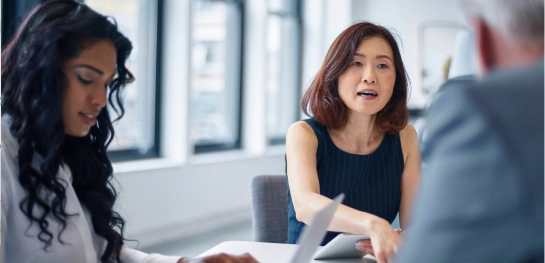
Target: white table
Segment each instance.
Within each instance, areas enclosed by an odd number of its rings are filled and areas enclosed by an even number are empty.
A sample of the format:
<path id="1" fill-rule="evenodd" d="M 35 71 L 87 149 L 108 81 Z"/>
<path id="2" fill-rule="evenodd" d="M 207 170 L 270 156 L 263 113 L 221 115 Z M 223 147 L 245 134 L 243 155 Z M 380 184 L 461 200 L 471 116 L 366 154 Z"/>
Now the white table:
<path id="1" fill-rule="evenodd" d="M 261 263 L 279 263 L 288 262 L 297 249 L 298 245 L 290 244 L 271 243 L 242 241 L 227 241 L 221 243 L 201 254 L 198 257 L 208 256 L 220 253 L 225 253 L 234 255 L 238 255 L 246 253 L 249 253 Z M 376 263 L 375 258 L 367 254 L 365 257 L 356 259 L 346 259 L 324 260 L 313 260 L 312 263 Z"/>

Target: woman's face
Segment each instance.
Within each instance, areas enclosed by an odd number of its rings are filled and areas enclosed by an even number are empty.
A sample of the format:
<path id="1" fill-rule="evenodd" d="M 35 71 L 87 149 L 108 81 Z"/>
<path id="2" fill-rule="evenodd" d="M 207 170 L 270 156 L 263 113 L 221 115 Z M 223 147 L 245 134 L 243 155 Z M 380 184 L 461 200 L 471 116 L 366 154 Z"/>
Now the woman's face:
<path id="1" fill-rule="evenodd" d="M 101 108 L 106 107 L 107 86 L 110 85 L 116 72 L 116 49 L 111 41 L 99 40 L 94 43 L 82 51 L 78 57 L 66 60 L 60 67 L 67 81 L 62 98 L 62 116 L 65 127 L 65 134 L 73 136 L 82 137 L 87 135 L 91 127 L 96 124 Z"/>
<path id="2" fill-rule="evenodd" d="M 346 70 L 342 73 L 338 79 L 338 90 L 339 96 L 344 103 L 350 110 L 351 114 L 356 113 L 368 115 L 373 115 L 383 109 L 390 99 L 393 93 L 396 76 L 393 53 L 391 48 L 384 38 L 377 36 L 367 38 L 363 39 L 357 48 L 350 64 Z"/>

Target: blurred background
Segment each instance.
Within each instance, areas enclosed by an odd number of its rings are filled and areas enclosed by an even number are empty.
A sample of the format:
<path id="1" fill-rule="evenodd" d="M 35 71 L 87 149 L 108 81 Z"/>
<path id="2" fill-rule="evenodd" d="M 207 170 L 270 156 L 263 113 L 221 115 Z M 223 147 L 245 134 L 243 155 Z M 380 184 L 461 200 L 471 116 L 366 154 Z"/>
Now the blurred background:
<path id="1" fill-rule="evenodd" d="M 115 19 L 122 31 L 135 45 L 128 65 L 137 79 L 124 92 L 126 115 L 115 126 L 117 134 L 109 154 L 113 160 L 119 195 L 117 209 L 127 221 L 126 237 L 140 241 L 129 244 L 149 252 L 174 253 L 193 257 L 224 240 L 251 240 L 251 179 L 261 174 L 285 174 L 285 133 L 292 123 L 303 118 L 299 104 L 302 93 L 316 74 L 331 43 L 339 33 L 354 22 L 368 21 L 388 27 L 396 33 L 410 82 L 410 120 L 420 134 L 425 126 L 425 111 L 440 85 L 448 78 L 475 72 L 471 38 L 467 22 L 457 1 L 446 0 L 125 0 L 83 0 L 92 8 Z M 40 0 L 2 0 L 0 13 L 2 46 L 8 41 L 23 18 Z"/>

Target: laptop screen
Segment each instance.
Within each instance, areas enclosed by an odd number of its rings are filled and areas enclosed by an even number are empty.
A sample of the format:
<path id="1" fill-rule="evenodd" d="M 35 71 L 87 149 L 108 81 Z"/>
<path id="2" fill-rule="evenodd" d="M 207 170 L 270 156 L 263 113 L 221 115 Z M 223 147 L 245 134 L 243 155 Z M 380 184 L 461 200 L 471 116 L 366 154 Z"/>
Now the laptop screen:
<path id="1" fill-rule="evenodd" d="M 292 263 L 310 262 L 319 245 L 323 239 L 327 231 L 327 229 L 338 206 L 344 198 L 344 194 L 341 194 L 334 198 L 332 202 L 314 215 L 310 222 L 305 228 L 301 236 L 298 241 L 299 246 L 297 250 L 290 261 Z"/>

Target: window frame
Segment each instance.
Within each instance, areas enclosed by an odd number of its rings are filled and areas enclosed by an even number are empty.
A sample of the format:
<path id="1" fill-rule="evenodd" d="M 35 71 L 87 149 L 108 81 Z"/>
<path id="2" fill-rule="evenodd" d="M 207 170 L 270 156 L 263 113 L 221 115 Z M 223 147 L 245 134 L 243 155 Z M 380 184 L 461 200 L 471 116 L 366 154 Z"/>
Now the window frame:
<path id="1" fill-rule="evenodd" d="M 2 10 L 2 18 L 1 32 L 2 30 L 1 39 L 1 43 L 2 49 L 11 39 L 16 32 L 17 29 L 23 20 L 30 11 L 38 5 L 46 0 L 17 0 L 19 1 L 1 0 Z"/>
<path id="2" fill-rule="evenodd" d="M 155 88 L 155 96 L 153 110 L 154 108 L 153 135 L 153 146 L 148 149 L 144 152 L 138 149 L 134 148 L 108 151 L 108 156 L 112 162 L 130 161 L 160 157 L 161 137 L 161 96 L 162 78 L 159 77 L 162 69 L 162 64 L 163 54 L 162 50 L 163 42 L 162 44 L 163 36 L 163 24 L 164 0 L 155 0 L 157 4 L 156 8 L 155 25 L 155 70 L 149 70 L 146 72 L 149 76 L 149 72 L 153 71 L 155 76 L 154 78 Z"/>
<path id="3" fill-rule="evenodd" d="M 154 116 L 153 127 L 154 135 L 152 140 L 153 146 L 148 149 L 144 152 L 138 149 L 134 148 L 115 150 L 108 150 L 108 156 L 112 162 L 137 160 L 160 157 L 161 129 L 161 90 L 162 80 L 160 77 L 155 77 L 155 97 L 153 109 L 154 109 Z M 14 35 L 18 27 L 31 10 L 46 0 L 20 0 L 16 2 L 8 0 L 2 0 L 2 31 L 1 42 L 3 48 Z M 152 71 L 157 76 L 160 74 L 162 65 L 162 58 L 163 20 L 162 22 L 164 1 L 162 0 L 156 0 L 157 5 L 155 36 L 155 70 L 151 70 L 145 73 L 148 74 Z M 76 2 L 85 3 L 83 0 L 77 0 Z"/>
<path id="4" fill-rule="evenodd" d="M 198 144 L 193 141 L 189 142 L 192 147 L 192 154 L 194 155 L 240 149 L 242 148 L 243 126 L 243 115 L 244 107 L 243 103 L 244 99 L 244 87 L 243 83 L 244 75 L 244 50 L 245 46 L 244 41 L 244 37 L 245 33 L 244 29 L 245 17 L 245 7 L 244 0 L 207 0 L 211 2 L 224 2 L 228 4 L 234 4 L 239 9 L 238 28 L 240 33 L 238 37 L 239 47 L 238 66 L 239 64 L 239 73 L 236 77 L 238 78 L 238 83 L 234 86 L 238 86 L 238 97 L 239 102 L 238 105 L 238 111 L 236 115 L 238 122 L 235 126 L 237 128 L 236 137 L 233 143 L 204 143 Z M 189 67 L 189 75 L 191 79 L 192 70 L 191 67 Z M 189 84 L 190 88 L 188 93 L 191 97 L 191 80 Z M 190 32 L 190 40 L 193 29 L 191 25 Z M 190 52 L 193 47 L 190 43 Z M 190 132 L 193 127 L 189 127 Z M 189 118 L 193 117 L 190 113 Z M 190 15 L 193 15 L 192 11 Z M 190 125 L 191 121 L 189 121 Z"/>
<path id="5" fill-rule="evenodd" d="M 267 7 L 267 19 L 271 16 L 277 16 L 284 20 L 286 16 L 287 17 L 293 17 L 297 25 L 298 35 L 296 39 L 296 49 L 295 51 L 297 55 L 296 64 L 294 65 L 296 78 L 295 79 L 296 86 L 293 90 L 294 94 L 292 94 L 295 102 L 295 108 L 296 110 L 292 113 L 295 121 L 299 120 L 301 115 L 299 108 L 299 104 L 302 98 L 302 95 L 300 91 L 300 87 L 302 82 L 302 67 L 303 53 L 302 51 L 304 43 L 303 44 L 304 39 L 303 35 L 304 29 L 302 12 L 303 4 L 303 0 L 295 0 L 294 7 L 292 10 L 294 12 L 285 12 L 271 11 Z M 268 146 L 283 145 L 285 144 L 286 136 L 282 136 L 268 137 L 268 130 L 266 138 Z"/>
<path id="6" fill-rule="evenodd" d="M 152 128 L 153 136 L 151 142 L 154 144 L 145 151 L 135 148 L 130 148 L 115 150 L 108 150 L 107 152 L 108 156 L 112 162 L 118 162 L 139 160 L 160 157 L 161 133 L 161 81 L 162 81 L 158 74 L 162 71 L 162 54 L 163 24 L 164 0 L 156 0 L 155 17 L 148 18 L 151 20 L 155 18 L 155 37 L 149 38 L 150 42 L 154 41 L 156 42 L 149 45 L 156 48 L 149 48 L 141 51 L 146 52 L 151 52 L 155 63 L 154 69 L 148 69 L 142 75 L 149 77 L 152 71 L 154 76 L 154 81 L 146 81 L 154 84 L 154 91 L 149 91 L 155 94 L 154 105 L 150 108 L 154 110 L 154 114 L 149 115 L 154 117 Z M 141 39 L 130 39 L 132 43 Z M 138 0 L 142 2 L 146 0 Z M 85 0 L 80 1 L 85 3 Z M 147 15 L 148 13 L 143 13 Z M 115 122 L 114 125 L 115 130 Z"/>

